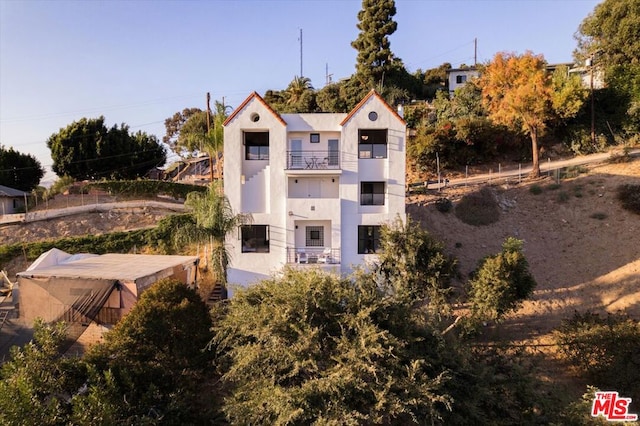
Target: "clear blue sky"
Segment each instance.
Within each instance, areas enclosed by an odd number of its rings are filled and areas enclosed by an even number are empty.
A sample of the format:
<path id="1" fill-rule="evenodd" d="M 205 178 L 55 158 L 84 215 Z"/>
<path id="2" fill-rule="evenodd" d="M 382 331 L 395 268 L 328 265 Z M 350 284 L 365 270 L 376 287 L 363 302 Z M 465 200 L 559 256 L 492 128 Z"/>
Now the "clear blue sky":
<path id="1" fill-rule="evenodd" d="M 0 144 L 37 157 L 48 172 L 44 180 L 52 181 L 50 152 L 46 145 L 48 137 L 70 123 L 83 117 L 105 116 L 107 125 L 127 123 L 133 131 L 142 130 L 161 139 L 164 134 L 164 120 L 185 107 L 206 107 L 206 92 L 234 108 L 254 90 L 262 95 L 267 89 L 282 90 L 300 71 L 300 28 L 303 33 L 302 73 L 311 79 L 315 89 L 325 86 L 327 65 L 334 81 L 350 76 L 355 70 L 356 51 L 349 45 L 357 36 L 357 14 L 361 7 L 360 0 L 293 0 L 125 1 L 0 0 Z M 396 0 L 398 30 L 390 38 L 392 52 L 403 60 L 409 71 L 433 68 L 449 61 L 454 67 L 474 62 L 474 41 L 477 37 L 477 61 L 486 62 L 498 51 L 521 52 L 528 50 L 543 55 L 549 63 L 570 62 L 576 43 L 573 36 L 581 22 L 600 1 L 595 0 Z"/>

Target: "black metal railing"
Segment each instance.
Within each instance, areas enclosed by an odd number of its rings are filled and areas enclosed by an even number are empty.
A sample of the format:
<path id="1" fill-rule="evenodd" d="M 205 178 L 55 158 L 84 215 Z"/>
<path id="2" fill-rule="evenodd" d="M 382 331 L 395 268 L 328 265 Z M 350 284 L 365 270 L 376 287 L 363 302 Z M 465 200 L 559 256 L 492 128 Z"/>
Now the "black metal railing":
<path id="1" fill-rule="evenodd" d="M 287 263 L 306 264 L 340 264 L 341 261 L 340 256 L 340 249 L 324 247 L 287 247 Z"/>
<path id="2" fill-rule="evenodd" d="M 322 169 L 340 169 L 340 157 L 338 152 L 330 151 L 287 151 L 287 169 L 311 170 Z"/>

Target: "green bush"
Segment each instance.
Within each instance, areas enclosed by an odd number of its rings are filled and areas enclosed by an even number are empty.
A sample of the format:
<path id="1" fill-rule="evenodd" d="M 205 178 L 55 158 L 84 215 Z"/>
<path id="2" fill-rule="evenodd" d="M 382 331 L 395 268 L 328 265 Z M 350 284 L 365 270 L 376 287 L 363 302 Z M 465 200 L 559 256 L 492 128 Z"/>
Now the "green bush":
<path id="1" fill-rule="evenodd" d="M 538 195 L 542 193 L 543 191 L 543 190 L 539 185 L 535 184 L 530 186 L 529 191 L 534 195 Z"/>
<path id="2" fill-rule="evenodd" d="M 640 323 L 624 315 L 616 314 L 609 314 L 603 318 L 597 314 L 589 312 L 583 313 L 576 312 L 572 318 L 564 321 L 558 330 L 554 333 L 560 352 L 569 362 L 589 379 L 591 383 L 603 389 L 614 389 L 622 394 L 635 400 L 640 400 L 640 367 Z"/>
<path id="3" fill-rule="evenodd" d="M 190 192 L 203 192 L 207 190 L 206 186 L 184 184 L 166 181 L 150 180 L 117 180 L 113 181 L 105 181 L 95 182 L 87 184 L 87 188 L 99 188 L 110 192 L 115 195 L 124 195 L 138 197 L 155 197 L 159 195 L 167 195 L 177 199 L 185 199 Z"/>
<path id="4" fill-rule="evenodd" d="M 435 205 L 437 210 L 443 213 L 446 213 L 450 211 L 453 207 L 451 200 L 445 197 L 443 197 L 436 200 Z"/>
<path id="5" fill-rule="evenodd" d="M 570 198 L 568 193 L 564 191 L 562 191 L 558 193 L 557 197 L 557 201 L 561 203 L 567 202 L 569 199 Z"/>
<path id="6" fill-rule="evenodd" d="M 455 215 L 463 222 L 470 225 L 479 226 L 488 225 L 497 222 L 500 217 L 500 210 L 495 196 L 492 190 L 484 187 L 480 191 L 465 195 L 455 207 Z"/>
<path id="7" fill-rule="evenodd" d="M 617 197 L 619 201 L 621 201 L 623 208 L 630 211 L 635 213 L 640 214 L 640 185 L 634 184 L 622 184 L 617 189 Z"/>
<path id="8" fill-rule="evenodd" d="M 99 235 L 89 235 L 26 243 L 18 243 L 0 246 L 0 264 L 6 263 L 16 257 L 23 255 L 29 260 L 34 260 L 43 253 L 53 248 L 57 248 L 72 254 L 85 252 L 97 254 L 112 253 L 127 253 L 135 248 L 140 249 L 147 248 L 159 253 L 169 254 L 173 252 L 171 243 L 173 230 L 177 228 L 179 223 L 193 219 L 187 214 L 168 216 L 160 220 L 156 228 L 150 229 L 125 232 L 117 232 Z"/>

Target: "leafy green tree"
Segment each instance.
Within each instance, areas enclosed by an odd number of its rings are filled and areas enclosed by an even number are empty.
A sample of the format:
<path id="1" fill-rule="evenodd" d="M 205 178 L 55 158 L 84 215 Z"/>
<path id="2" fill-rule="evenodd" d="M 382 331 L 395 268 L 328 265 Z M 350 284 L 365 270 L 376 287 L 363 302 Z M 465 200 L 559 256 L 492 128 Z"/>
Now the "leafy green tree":
<path id="1" fill-rule="evenodd" d="M 441 389 L 451 376 L 439 350 L 448 347 L 447 343 L 422 322 L 422 317 L 413 318 L 405 305 L 393 305 L 377 287 L 371 278 L 353 282 L 317 270 L 303 271 L 286 270 L 282 277 L 265 281 L 234 295 L 221 318 L 215 320 L 216 337 L 213 344 L 229 363 L 222 380 L 232 389 L 223 409 L 232 424 L 414 424 L 437 421 L 440 413 L 447 410 L 453 400 Z M 398 325 L 397 329 L 384 328 L 392 323 Z"/>
<path id="2" fill-rule="evenodd" d="M 230 255 L 225 242 L 227 235 L 237 230 L 237 227 L 250 221 L 251 217 L 246 214 L 234 213 L 227 198 L 222 192 L 220 183 L 212 183 L 206 192 L 194 192 L 189 194 L 185 203 L 191 210 L 192 222 L 175 229 L 174 236 L 176 244 L 187 244 L 202 243 L 211 245 L 210 260 L 214 278 L 225 287 L 227 283 L 227 270 Z"/>
<path id="3" fill-rule="evenodd" d="M 37 187 L 44 174 L 44 169 L 39 161 L 33 156 L 15 151 L 12 147 L 7 148 L 0 144 L 0 185 L 1 185 L 28 192 Z"/>
<path id="4" fill-rule="evenodd" d="M 91 387 L 107 385 L 107 391 L 94 394 L 98 403 L 119 407 L 117 420 L 131 424 L 161 420 L 165 424 L 199 424 L 213 414 L 202 403 L 203 397 L 212 398 L 212 394 L 206 391 L 208 384 L 204 375 L 213 355 L 205 349 L 212 337 L 211 330 L 212 323 L 206 306 L 196 292 L 177 280 L 166 279 L 157 283 L 145 291 L 132 309 L 104 338 L 104 342 L 90 348 L 85 358 L 99 373 L 100 381 L 89 383 Z M 92 405 L 85 401 L 84 407 L 102 412 L 102 408 Z"/>
<path id="5" fill-rule="evenodd" d="M 390 71 L 394 57 L 390 47 L 389 37 L 397 30 L 397 24 L 393 19 L 396 13 L 395 0 L 362 0 L 362 9 L 358 14 L 358 22 L 357 26 L 360 32 L 356 40 L 350 45 L 358 51 L 356 69 L 356 74 L 360 76 L 363 83 L 370 89 L 377 86 L 382 82 L 384 75 Z"/>
<path id="6" fill-rule="evenodd" d="M 636 0 L 605 0 L 597 5 L 592 13 L 585 18 L 580 25 L 576 34 L 578 45 L 575 55 L 579 60 L 583 60 L 598 52 L 601 61 L 608 66 L 636 64 L 640 61 L 640 3 Z"/>
<path id="7" fill-rule="evenodd" d="M 85 373 L 83 365 L 77 358 L 63 357 L 60 351 L 66 337 L 64 324 L 48 325 L 36 320 L 33 340 L 22 348 L 12 347 L 10 360 L 3 364 L 0 370 L 0 423 L 7 425 L 54 425 L 65 424 L 72 410 L 71 401 L 72 395 L 79 391 L 84 381 Z"/>
<path id="8" fill-rule="evenodd" d="M 510 236 L 504 241 L 502 252 L 496 255 L 490 256 L 482 260 L 473 277 L 469 282 L 469 300 L 473 316 L 478 319 L 499 321 L 507 313 L 517 308 L 523 300 L 527 299 L 532 293 L 536 283 L 528 268 L 528 264 L 522 252 L 524 242 Z"/>
<path id="9" fill-rule="evenodd" d="M 425 86 L 425 95 L 426 99 L 434 99 L 439 91 L 443 91 L 448 92 L 448 78 L 447 71 L 451 69 L 452 67 L 450 63 L 446 62 L 436 68 L 425 71 L 423 78 L 423 82 Z"/>
<path id="10" fill-rule="evenodd" d="M 558 120 L 564 120 L 575 117 L 579 112 L 583 106 L 589 94 L 588 90 L 584 86 L 580 77 L 576 74 L 570 74 L 567 66 L 560 66 L 553 72 L 551 81 L 552 85 L 552 107 Z"/>
<path id="11" fill-rule="evenodd" d="M 485 66 L 477 83 L 481 87 L 484 104 L 489 112 L 489 118 L 497 124 L 501 124 L 516 130 L 521 130 L 531 138 L 532 166 L 531 177 L 536 177 L 540 175 L 538 139 L 542 134 L 550 117 L 551 111 L 550 105 L 552 89 L 550 79 L 546 71 L 546 63 L 541 55 L 535 55 L 528 51 L 521 55 L 513 53 L 497 53 L 491 62 Z"/>
<path id="12" fill-rule="evenodd" d="M 609 126 L 619 127 L 632 138 L 640 132 L 640 4 L 635 0 L 605 0 L 596 6 L 593 12 L 582 21 L 575 36 L 579 44 L 573 56 L 580 62 L 585 64 L 588 58 L 596 71 L 604 75 L 609 92 L 604 95 L 613 96 L 613 103 L 623 107 L 623 116 L 615 114 L 608 116 L 601 127 L 608 130 Z M 606 116 L 608 111 L 598 110 L 598 117 Z"/>
<path id="13" fill-rule="evenodd" d="M 165 125 L 166 133 L 163 137 L 162 141 L 173 149 L 178 145 L 178 141 L 182 127 L 192 115 L 204 112 L 198 108 L 186 108 L 181 111 L 175 113 L 172 117 L 165 119 Z"/>
<path id="14" fill-rule="evenodd" d="M 102 178 L 133 179 L 140 177 L 154 167 L 163 165 L 166 160 L 166 152 L 155 137 L 140 131 L 130 135 L 128 126 L 123 124 L 119 127 L 115 125 L 109 129 L 104 124 L 104 120 L 102 116 L 96 119 L 90 119 L 84 118 L 67 126 L 51 136 L 47 141 L 54 162 L 52 168 L 54 172 L 60 176 L 68 175 L 78 180 L 94 180 Z"/>
<path id="15" fill-rule="evenodd" d="M 381 229 L 381 253 L 378 257 L 377 271 L 381 276 L 383 285 L 391 286 L 389 290 L 399 298 L 410 300 L 425 300 L 437 309 L 441 309 L 446 301 L 446 296 L 450 291 L 450 283 L 456 272 L 456 261 L 445 254 L 443 246 L 438 242 L 425 230 L 408 218 L 405 225 L 399 217 L 395 221 L 383 225 Z"/>

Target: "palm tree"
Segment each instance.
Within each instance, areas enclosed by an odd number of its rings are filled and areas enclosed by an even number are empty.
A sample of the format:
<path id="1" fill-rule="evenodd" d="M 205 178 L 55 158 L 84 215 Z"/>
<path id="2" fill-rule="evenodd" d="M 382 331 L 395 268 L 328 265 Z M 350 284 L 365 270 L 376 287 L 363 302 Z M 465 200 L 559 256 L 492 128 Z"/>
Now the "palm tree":
<path id="1" fill-rule="evenodd" d="M 191 209 L 192 223 L 177 229 L 174 233 L 174 244 L 179 245 L 187 243 L 202 243 L 210 245 L 210 262 L 213 276 L 217 283 L 226 288 L 227 280 L 227 269 L 230 259 L 230 255 L 225 242 L 227 235 L 236 230 L 238 226 L 252 222 L 251 214 L 234 214 L 228 199 L 223 193 L 220 181 L 211 183 L 206 192 L 192 192 L 187 197 L 185 205 Z"/>
<path id="2" fill-rule="evenodd" d="M 307 77 L 301 77 L 295 76 L 294 78 L 286 90 L 288 97 L 287 104 L 292 104 L 294 105 L 299 102 L 305 92 L 313 90 L 313 86 L 311 84 L 311 80 Z"/>

